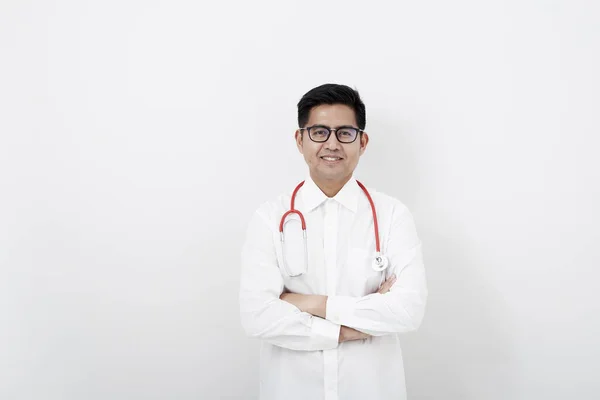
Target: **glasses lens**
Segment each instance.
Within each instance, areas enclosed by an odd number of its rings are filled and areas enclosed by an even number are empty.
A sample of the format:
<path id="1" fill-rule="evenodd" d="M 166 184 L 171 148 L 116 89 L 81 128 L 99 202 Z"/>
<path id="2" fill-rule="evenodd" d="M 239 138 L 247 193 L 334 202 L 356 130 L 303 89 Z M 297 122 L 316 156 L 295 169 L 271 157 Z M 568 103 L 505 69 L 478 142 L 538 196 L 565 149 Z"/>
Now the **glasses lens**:
<path id="1" fill-rule="evenodd" d="M 324 142 L 328 139 L 329 131 L 327 128 L 323 127 L 311 127 L 309 130 L 309 134 L 311 139 L 316 142 Z"/>
<path id="2" fill-rule="evenodd" d="M 337 136 L 339 141 L 343 143 L 349 143 L 354 141 L 355 140 L 358 133 L 358 130 L 357 130 L 353 128 L 342 128 L 338 130 L 337 131 Z"/>

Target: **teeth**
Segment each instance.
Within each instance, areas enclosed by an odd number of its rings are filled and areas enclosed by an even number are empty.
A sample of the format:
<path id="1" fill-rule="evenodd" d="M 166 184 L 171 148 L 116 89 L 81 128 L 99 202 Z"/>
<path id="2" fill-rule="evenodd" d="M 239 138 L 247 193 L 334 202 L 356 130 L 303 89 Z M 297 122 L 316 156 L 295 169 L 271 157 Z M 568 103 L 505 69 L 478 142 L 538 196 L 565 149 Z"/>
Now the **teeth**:
<path id="1" fill-rule="evenodd" d="M 329 157 L 323 157 L 324 160 L 331 161 L 335 161 L 339 160 L 339 158 Z"/>

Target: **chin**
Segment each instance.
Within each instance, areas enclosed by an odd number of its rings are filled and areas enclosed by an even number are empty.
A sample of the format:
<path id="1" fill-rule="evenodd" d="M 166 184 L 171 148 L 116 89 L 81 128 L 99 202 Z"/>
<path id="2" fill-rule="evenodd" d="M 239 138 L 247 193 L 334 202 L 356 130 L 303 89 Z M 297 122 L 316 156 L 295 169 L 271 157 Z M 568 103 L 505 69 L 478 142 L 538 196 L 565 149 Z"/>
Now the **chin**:
<path id="1" fill-rule="evenodd" d="M 332 181 L 340 181 L 346 178 L 349 175 L 344 171 L 334 171 L 328 170 L 330 171 L 316 171 L 316 172 L 315 176 L 321 179 Z"/>

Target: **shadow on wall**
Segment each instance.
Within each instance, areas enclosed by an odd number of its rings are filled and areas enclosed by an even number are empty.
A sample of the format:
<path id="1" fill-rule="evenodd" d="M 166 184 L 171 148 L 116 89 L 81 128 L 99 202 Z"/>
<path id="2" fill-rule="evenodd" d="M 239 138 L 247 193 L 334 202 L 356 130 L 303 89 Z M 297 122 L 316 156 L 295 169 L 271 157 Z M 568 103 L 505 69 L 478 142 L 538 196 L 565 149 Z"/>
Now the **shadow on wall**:
<path id="1" fill-rule="evenodd" d="M 510 320 L 502 297 L 485 277 L 486 261 L 474 258 L 464 237 L 455 226 L 451 231 L 439 217 L 420 224 L 420 235 L 424 244 L 424 255 L 428 278 L 429 296 L 426 315 L 419 332 L 403 336 L 403 348 L 405 357 L 408 391 L 414 399 L 440 398 L 461 400 L 500 399 L 514 398 L 512 391 L 516 381 L 515 355 L 510 340 L 510 332 L 514 327 Z"/>
<path id="2" fill-rule="evenodd" d="M 488 262 L 476 252 L 476 248 L 453 217 L 453 211 L 445 207 L 443 198 L 429 199 L 425 197 L 440 190 L 420 190 L 422 185 L 436 184 L 434 179 L 422 180 L 422 176 L 441 176 L 445 174 L 420 171 L 417 155 L 431 153 L 427 148 L 418 149 L 425 141 L 416 139 L 421 133 L 407 123 L 382 119 L 379 114 L 370 128 L 370 145 L 361 162 L 360 176 L 374 188 L 397 198 L 407 205 L 415 217 L 419 235 L 422 241 L 429 289 L 428 308 L 419 332 L 402 335 L 408 395 L 410 399 L 487 400 L 514 398 L 512 391 L 517 381 L 516 357 L 510 339 L 514 325 L 509 318 L 503 297 L 490 280 L 492 262 Z"/>

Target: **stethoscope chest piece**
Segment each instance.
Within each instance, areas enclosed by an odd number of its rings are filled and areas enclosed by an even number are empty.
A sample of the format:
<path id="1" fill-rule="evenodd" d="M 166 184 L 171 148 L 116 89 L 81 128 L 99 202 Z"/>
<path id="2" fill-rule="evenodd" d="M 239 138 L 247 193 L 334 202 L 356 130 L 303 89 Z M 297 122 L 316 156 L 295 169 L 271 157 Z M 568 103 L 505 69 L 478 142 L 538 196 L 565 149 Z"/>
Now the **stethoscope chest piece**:
<path id="1" fill-rule="evenodd" d="M 374 259 L 372 263 L 372 267 L 374 270 L 378 272 L 382 271 L 388 267 L 388 261 L 387 257 L 379 253 L 378 253 Z"/>

